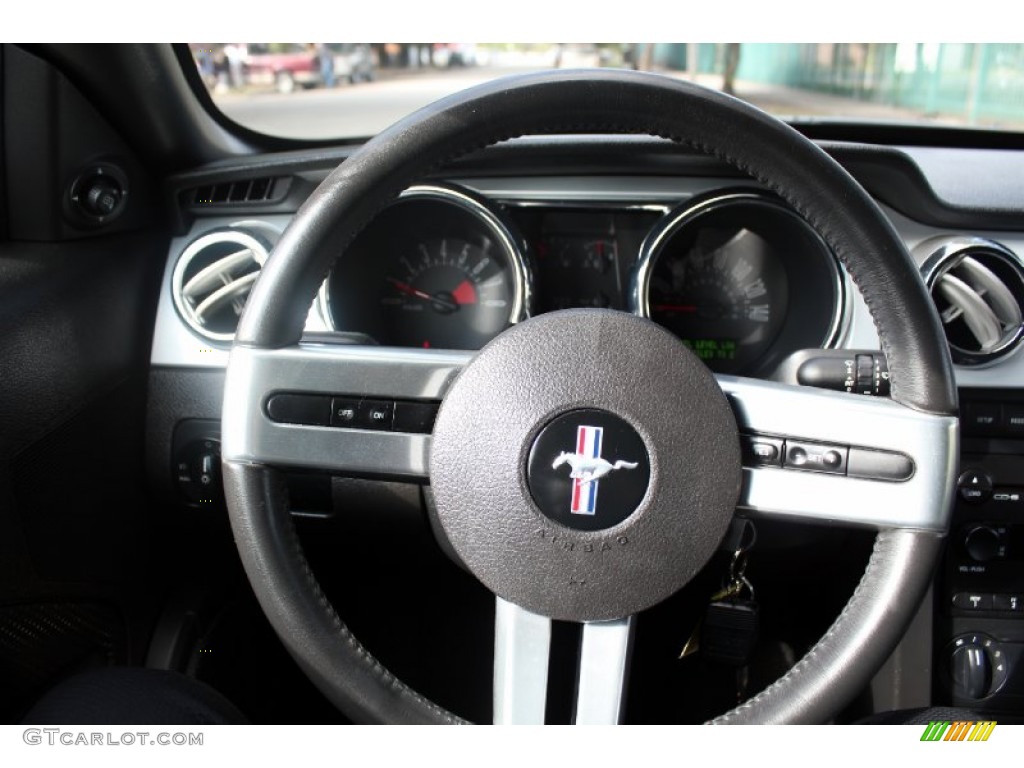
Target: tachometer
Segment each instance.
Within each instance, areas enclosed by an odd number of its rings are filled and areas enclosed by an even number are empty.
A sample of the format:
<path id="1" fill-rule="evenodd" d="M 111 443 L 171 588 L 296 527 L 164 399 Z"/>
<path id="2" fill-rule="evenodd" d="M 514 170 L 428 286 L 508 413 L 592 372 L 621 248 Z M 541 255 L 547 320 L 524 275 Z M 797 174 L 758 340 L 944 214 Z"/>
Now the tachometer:
<path id="1" fill-rule="evenodd" d="M 485 238 L 472 242 L 460 237 L 443 237 L 418 242 L 414 252 L 398 257 L 380 289 L 380 304 L 382 320 L 389 330 L 390 344 L 476 349 L 508 325 L 510 310 L 516 299 L 514 280 L 504 257 L 494 253 L 493 241 Z"/>
<path id="2" fill-rule="evenodd" d="M 526 317 L 529 297 L 528 273 L 522 247 L 509 226 L 483 202 L 465 190 L 440 185 L 413 187 L 377 217 L 343 254 L 328 280 L 325 300 L 335 329 L 362 332 L 385 345 L 477 350 L 510 324 Z"/>
<path id="3" fill-rule="evenodd" d="M 634 282 L 634 310 L 671 330 L 715 371 L 726 373 L 751 373 L 763 370 L 794 349 L 826 345 L 835 338 L 842 302 L 842 287 L 835 258 L 815 231 L 793 212 L 775 199 L 757 193 L 740 192 L 704 199 L 668 214 L 644 243 Z"/>

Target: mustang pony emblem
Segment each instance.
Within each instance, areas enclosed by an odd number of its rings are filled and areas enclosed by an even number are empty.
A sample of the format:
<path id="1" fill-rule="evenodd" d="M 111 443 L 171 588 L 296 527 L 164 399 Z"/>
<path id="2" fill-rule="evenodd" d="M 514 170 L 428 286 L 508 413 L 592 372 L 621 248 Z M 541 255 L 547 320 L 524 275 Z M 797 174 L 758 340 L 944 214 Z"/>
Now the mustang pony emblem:
<path id="1" fill-rule="evenodd" d="M 574 453 L 564 451 L 553 461 L 552 468 L 557 468 L 567 462 L 571 467 L 570 478 L 580 479 L 583 484 L 590 483 L 600 479 L 614 470 L 625 469 L 634 469 L 639 465 L 635 462 L 630 462 L 623 460 L 618 460 L 613 464 L 602 458 L 593 458 Z"/>
<path id="2" fill-rule="evenodd" d="M 555 469 L 567 463 L 571 467 L 570 477 L 573 481 L 570 510 L 572 514 L 594 515 L 596 511 L 596 503 L 599 480 L 614 470 L 625 469 L 634 469 L 639 465 L 635 462 L 618 460 L 613 463 L 601 457 L 601 446 L 604 428 L 582 425 L 577 428 L 577 448 L 575 452 L 563 451 L 553 461 L 552 468 Z"/>

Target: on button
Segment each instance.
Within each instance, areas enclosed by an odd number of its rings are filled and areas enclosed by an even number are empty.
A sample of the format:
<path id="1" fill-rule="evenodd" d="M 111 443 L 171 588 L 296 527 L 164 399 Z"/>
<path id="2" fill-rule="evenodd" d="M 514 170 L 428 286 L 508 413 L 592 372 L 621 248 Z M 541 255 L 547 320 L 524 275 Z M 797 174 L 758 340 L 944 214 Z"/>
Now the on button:
<path id="1" fill-rule="evenodd" d="M 391 431 L 395 405 L 393 401 L 364 400 L 359 405 L 357 412 L 357 428 Z"/>

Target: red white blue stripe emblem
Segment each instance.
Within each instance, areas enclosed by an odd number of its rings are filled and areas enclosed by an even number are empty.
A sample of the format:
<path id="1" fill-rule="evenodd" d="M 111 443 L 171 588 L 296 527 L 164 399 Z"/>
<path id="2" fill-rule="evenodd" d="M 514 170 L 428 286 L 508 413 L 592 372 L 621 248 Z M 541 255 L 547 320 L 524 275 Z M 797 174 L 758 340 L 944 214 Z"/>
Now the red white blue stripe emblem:
<path id="1" fill-rule="evenodd" d="M 584 478 L 578 477 L 573 480 L 572 493 L 571 514 L 594 515 L 596 510 L 596 502 L 599 483 L 595 480 L 588 481 Z M 600 458 L 603 428 L 582 425 L 577 427 L 577 439 L 576 452 L 578 456 L 595 459 Z"/>

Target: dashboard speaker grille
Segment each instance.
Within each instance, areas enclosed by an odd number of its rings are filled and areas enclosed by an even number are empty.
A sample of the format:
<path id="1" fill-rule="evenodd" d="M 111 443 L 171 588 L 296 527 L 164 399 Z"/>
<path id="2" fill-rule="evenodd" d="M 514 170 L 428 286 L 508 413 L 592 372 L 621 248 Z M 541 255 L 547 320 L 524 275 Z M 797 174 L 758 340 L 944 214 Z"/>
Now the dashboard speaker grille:
<path id="1" fill-rule="evenodd" d="M 218 341 L 229 341 L 233 338 L 242 309 L 269 253 L 269 246 L 260 238 L 249 232 L 235 229 L 225 229 L 208 233 L 189 244 L 179 258 L 175 267 L 172 284 L 175 305 L 182 317 L 192 329 L 207 339 Z"/>
<path id="2" fill-rule="evenodd" d="M 954 361 L 962 365 L 978 365 L 993 362 L 1015 350 L 1019 345 L 1024 334 L 1024 267 L 1012 251 L 993 241 L 972 238 L 947 241 L 930 255 L 925 264 L 925 276 L 932 296 L 940 315 Z"/>

